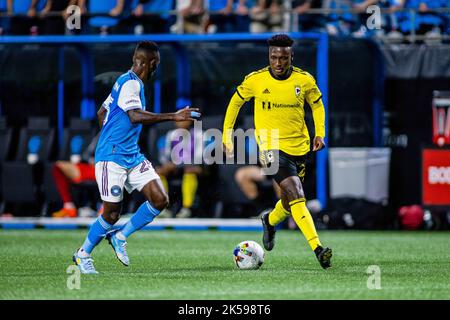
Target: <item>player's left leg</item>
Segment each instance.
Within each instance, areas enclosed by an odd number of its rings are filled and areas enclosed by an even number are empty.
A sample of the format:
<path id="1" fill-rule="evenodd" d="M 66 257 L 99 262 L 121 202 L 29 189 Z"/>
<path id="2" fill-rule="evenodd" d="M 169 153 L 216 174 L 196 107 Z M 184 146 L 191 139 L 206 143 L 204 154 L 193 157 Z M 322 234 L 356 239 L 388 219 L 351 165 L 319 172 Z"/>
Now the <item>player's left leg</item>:
<path id="1" fill-rule="evenodd" d="M 290 209 L 289 205 L 279 200 L 276 204 L 273 210 L 265 210 L 261 215 L 263 230 L 263 244 L 266 250 L 271 251 L 275 244 L 275 240 L 276 226 L 286 219 L 290 214 Z M 277 150 L 273 150 L 268 152 L 261 152 L 260 158 L 264 167 L 275 165 L 278 169 L 277 173 L 273 175 L 274 185 L 279 187 L 279 183 L 287 177 L 296 174 L 296 168 L 295 164 L 289 156 L 281 151 Z M 278 196 L 281 197 L 281 188 L 277 188 L 280 189 Z M 271 164 L 267 163 L 269 158 Z"/>
<path id="2" fill-rule="evenodd" d="M 169 202 L 168 198 L 161 181 L 148 160 L 145 161 L 131 170 L 128 175 L 128 180 L 125 185 L 127 191 L 131 193 L 135 189 L 141 192 L 147 200 L 140 206 L 136 212 L 124 226 L 118 231 L 114 231 L 108 234 L 107 238 L 114 250 L 118 259 L 125 265 L 129 266 L 129 258 L 126 251 L 127 239 L 130 235 L 139 230 L 151 222 L 159 215 L 162 210 L 166 208 Z"/>
<path id="3" fill-rule="evenodd" d="M 311 214 L 306 206 L 306 202 L 300 178 L 299 176 L 290 176 L 280 182 L 282 201 L 283 207 L 289 207 L 292 214 L 292 216 L 308 242 L 311 248 L 315 253 L 321 265 L 325 269 L 331 267 L 332 250 L 329 248 L 323 248 L 316 230 Z"/>

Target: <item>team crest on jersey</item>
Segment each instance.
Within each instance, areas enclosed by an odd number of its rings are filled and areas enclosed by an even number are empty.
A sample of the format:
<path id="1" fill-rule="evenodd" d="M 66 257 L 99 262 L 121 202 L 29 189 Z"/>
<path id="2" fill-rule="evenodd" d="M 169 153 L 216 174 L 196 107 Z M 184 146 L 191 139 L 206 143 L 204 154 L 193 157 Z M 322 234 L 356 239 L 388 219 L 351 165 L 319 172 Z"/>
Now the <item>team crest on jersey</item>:
<path id="1" fill-rule="evenodd" d="M 295 86 L 295 93 L 297 97 L 300 95 L 301 90 L 300 86 Z"/>
<path id="2" fill-rule="evenodd" d="M 116 185 L 115 185 L 111 187 L 111 193 L 112 195 L 117 197 L 118 196 L 121 194 L 121 190 L 120 186 Z"/>

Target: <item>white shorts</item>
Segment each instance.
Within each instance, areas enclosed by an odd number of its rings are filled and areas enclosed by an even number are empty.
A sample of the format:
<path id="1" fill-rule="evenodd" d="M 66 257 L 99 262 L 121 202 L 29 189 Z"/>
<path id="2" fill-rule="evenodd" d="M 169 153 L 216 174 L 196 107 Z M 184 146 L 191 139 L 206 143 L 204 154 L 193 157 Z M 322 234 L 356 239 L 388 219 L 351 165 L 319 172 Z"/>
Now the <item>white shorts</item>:
<path id="1" fill-rule="evenodd" d="M 95 174 L 102 201 L 104 201 L 117 203 L 122 201 L 123 197 L 123 191 L 124 187 L 129 194 L 136 189 L 139 191 L 149 182 L 159 178 L 152 165 L 148 160 L 145 160 L 133 168 L 129 169 L 120 166 L 114 162 L 108 161 L 100 161 L 95 164 Z"/>

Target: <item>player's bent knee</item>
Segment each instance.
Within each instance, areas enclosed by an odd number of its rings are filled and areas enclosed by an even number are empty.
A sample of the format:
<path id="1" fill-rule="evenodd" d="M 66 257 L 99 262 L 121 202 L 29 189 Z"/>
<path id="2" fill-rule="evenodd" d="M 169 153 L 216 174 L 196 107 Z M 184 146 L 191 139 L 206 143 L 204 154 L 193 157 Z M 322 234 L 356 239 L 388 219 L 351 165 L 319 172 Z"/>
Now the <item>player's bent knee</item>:
<path id="1" fill-rule="evenodd" d="M 111 203 L 109 202 L 105 203 L 104 201 L 104 211 L 102 215 L 105 220 L 110 224 L 114 224 L 120 219 L 122 208 L 122 204 L 120 203 Z"/>
<path id="2" fill-rule="evenodd" d="M 161 211 L 165 209 L 169 204 L 169 200 L 168 196 L 164 193 L 159 193 L 161 194 L 155 195 L 153 196 L 151 202 L 153 206 L 154 207 L 158 210 Z"/>
<path id="3" fill-rule="evenodd" d="M 298 178 L 299 177 L 289 177 L 282 181 L 280 184 L 281 191 L 287 201 L 292 201 L 301 198 L 305 198 L 305 195 L 301 184 Z"/>
<path id="4" fill-rule="evenodd" d="M 119 209 L 118 211 L 112 211 L 108 213 L 104 213 L 103 216 L 106 222 L 107 222 L 112 225 L 116 223 L 120 218 L 121 213 Z"/>

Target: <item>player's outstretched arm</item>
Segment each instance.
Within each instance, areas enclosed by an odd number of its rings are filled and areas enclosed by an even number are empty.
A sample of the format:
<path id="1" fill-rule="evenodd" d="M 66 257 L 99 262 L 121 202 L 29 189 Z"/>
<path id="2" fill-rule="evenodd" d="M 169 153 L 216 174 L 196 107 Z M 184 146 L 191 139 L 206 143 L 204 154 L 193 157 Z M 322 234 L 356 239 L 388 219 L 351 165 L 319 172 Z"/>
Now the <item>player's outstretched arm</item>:
<path id="1" fill-rule="evenodd" d="M 232 157 L 234 154 L 234 150 L 232 134 L 236 119 L 241 108 L 245 101 L 236 93 L 232 97 L 227 108 L 226 114 L 224 120 L 222 138 L 223 145 L 225 153 L 228 157 Z"/>
<path id="2" fill-rule="evenodd" d="M 174 113 L 160 113 L 162 114 L 153 113 L 139 109 L 133 109 L 128 111 L 128 115 L 132 124 L 153 124 L 158 122 L 171 121 L 192 121 L 196 120 L 200 118 L 201 114 L 198 108 L 185 107 L 185 108 L 178 111 Z"/>

